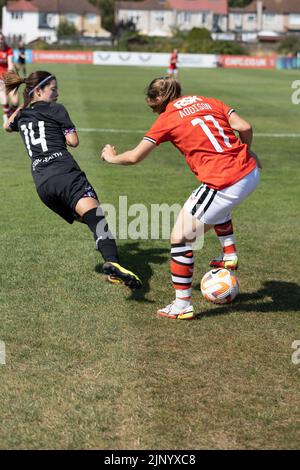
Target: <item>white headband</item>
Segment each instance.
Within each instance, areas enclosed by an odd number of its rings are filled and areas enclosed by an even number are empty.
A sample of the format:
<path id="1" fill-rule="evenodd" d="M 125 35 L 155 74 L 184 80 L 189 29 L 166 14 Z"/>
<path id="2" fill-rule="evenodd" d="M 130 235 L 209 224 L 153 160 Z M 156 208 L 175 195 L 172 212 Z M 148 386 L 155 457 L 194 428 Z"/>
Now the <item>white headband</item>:
<path id="1" fill-rule="evenodd" d="M 28 94 L 30 96 L 34 91 L 35 90 L 38 88 L 50 79 L 53 78 L 53 75 L 50 75 L 48 76 L 36 85 Z"/>

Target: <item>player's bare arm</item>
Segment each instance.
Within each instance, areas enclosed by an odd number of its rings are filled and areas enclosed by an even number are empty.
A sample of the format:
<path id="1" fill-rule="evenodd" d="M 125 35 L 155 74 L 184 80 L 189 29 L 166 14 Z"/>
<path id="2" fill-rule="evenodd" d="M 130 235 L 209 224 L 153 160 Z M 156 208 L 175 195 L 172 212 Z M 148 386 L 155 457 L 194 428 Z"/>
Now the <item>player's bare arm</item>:
<path id="1" fill-rule="evenodd" d="M 236 112 L 232 112 L 230 116 L 229 117 L 229 123 L 232 128 L 233 129 L 239 133 L 240 139 L 242 142 L 248 145 L 249 151 L 251 148 L 252 140 L 253 136 L 253 132 L 251 124 L 239 116 Z"/>
<path id="2" fill-rule="evenodd" d="M 260 160 L 258 156 L 251 150 L 251 146 L 253 137 L 253 130 L 251 124 L 242 118 L 235 112 L 233 112 L 229 117 L 229 123 L 232 128 L 233 129 L 239 133 L 240 140 L 248 145 L 249 152 L 250 152 L 255 160 L 256 160 L 258 168 L 262 169 L 262 165 Z"/>
<path id="3" fill-rule="evenodd" d="M 23 108 L 23 106 L 19 106 L 15 111 L 9 118 L 7 121 L 3 126 L 4 130 L 8 132 L 12 132 L 10 125 L 14 120 L 17 115 Z"/>
<path id="4" fill-rule="evenodd" d="M 13 56 L 9 56 L 7 57 L 8 71 L 14 70 Z"/>
<path id="5" fill-rule="evenodd" d="M 109 163 L 123 165 L 132 165 L 137 163 L 143 160 L 157 145 L 145 140 L 143 140 L 133 149 L 117 155 L 115 148 L 108 143 L 102 150 L 101 159 Z"/>
<path id="6" fill-rule="evenodd" d="M 78 136 L 76 132 L 70 132 L 65 135 L 67 145 L 74 148 L 78 146 L 79 144 L 79 140 Z"/>

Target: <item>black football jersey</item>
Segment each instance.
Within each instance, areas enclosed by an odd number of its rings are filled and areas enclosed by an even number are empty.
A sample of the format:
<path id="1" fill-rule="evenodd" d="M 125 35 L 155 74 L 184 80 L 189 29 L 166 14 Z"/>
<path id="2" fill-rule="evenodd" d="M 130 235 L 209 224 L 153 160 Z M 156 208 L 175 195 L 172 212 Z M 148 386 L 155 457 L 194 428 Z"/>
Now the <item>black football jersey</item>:
<path id="1" fill-rule="evenodd" d="M 26 148 L 28 154 L 32 162 L 32 173 L 36 184 L 38 185 L 46 180 L 52 175 L 66 171 L 75 164 L 72 155 L 68 152 L 64 133 L 76 129 L 67 111 L 63 105 L 56 103 L 49 103 L 41 101 L 32 104 L 26 108 L 20 111 L 14 120 L 10 125 L 11 130 L 15 131 L 20 133 Z"/>

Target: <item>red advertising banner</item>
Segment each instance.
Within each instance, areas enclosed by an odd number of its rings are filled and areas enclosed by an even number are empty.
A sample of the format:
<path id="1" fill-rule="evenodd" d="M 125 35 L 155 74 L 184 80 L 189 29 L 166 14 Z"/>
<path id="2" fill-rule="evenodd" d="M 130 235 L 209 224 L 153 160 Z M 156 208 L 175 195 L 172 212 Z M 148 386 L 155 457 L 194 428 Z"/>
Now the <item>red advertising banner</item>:
<path id="1" fill-rule="evenodd" d="M 73 51 L 51 50 L 33 50 L 33 63 L 64 63 L 89 64 L 93 63 L 93 51 Z"/>
<path id="2" fill-rule="evenodd" d="M 243 56 L 223 55 L 219 55 L 219 65 L 225 68 L 258 68 L 271 69 L 276 67 L 276 56 Z"/>

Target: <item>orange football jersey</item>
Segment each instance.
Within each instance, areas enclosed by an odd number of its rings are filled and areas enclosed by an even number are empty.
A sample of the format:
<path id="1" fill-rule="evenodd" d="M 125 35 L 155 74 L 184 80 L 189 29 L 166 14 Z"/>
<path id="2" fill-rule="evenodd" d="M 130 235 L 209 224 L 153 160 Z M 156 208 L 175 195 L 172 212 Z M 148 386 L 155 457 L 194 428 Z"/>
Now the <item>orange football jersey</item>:
<path id="1" fill-rule="evenodd" d="M 170 68 L 174 69 L 178 68 L 177 67 L 178 54 L 173 52 L 171 55 L 170 60 Z"/>
<path id="2" fill-rule="evenodd" d="M 0 76 L 7 72 L 8 68 L 8 58 L 9 56 L 13 56 L 13 52 L 12 48 L 7 48 L 4 50 L 0 50 Z"/>
<path id="3" fill-rule="evenodd" d="M 256 166 L 256 162 L 248 151 L 247 145 L 241 142 L 229 124 L 228 118 L 234 110 L 217 99 L 200 96 L 183 96 L 169 103 L 166 109 L 158 118 L 143 138 L 157 145 L 169 141 L 184 155 L 189 166 L 199 180 L 214 189 L 221 189 L 232 185 L 252 171 Z"/>

